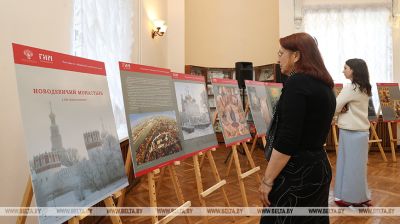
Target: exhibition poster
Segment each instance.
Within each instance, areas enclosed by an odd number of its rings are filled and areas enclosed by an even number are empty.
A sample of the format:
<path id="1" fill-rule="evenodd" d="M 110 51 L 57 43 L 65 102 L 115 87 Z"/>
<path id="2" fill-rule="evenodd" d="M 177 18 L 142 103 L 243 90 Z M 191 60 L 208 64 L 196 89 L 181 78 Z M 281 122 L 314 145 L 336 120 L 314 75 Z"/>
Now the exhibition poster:
<path id="1" fill-rule="evenodd" d="M 226 146 L 230 146 L 241 142 L 249 140 L 251 137 L 249 129 L 243 108 L 241 98 L 239 91 L 237 80 L 212 78 L 212 82 L 216 107 L 218 114 L 219 122 L 222 128 L 223 135 Z"/>
<path id="2" fill-rule="evenodd" d="M 337 97 L 343 88 L 343 84 L 341 83 L 335 83 L 334 86 L 333 90 L 335 95 L 335 97 Z"/>
<path id="3" fill-rule="evenodd" d="M 249 100 L 249 105 L 250 109 L 257 132 L 257 136 L 261 137 L 266 135 L 267 129 L 271 119 L 271 114 L 270 110 L 268 106 L 267 93 L 264 83 L 265 82 L 261 82 L 249 80 L 245 80 L 245 83 Z"/>
<path id="4" fill-rule="evenodd" d="M 104 63 L 22 45 L 13 44 L 13 50 L 25 143 L 36 203 L 38 207 L 90 207 L 128 185 L 111 105 Z M 72 217 L 70 212 L 67 216 L 60 217 L 52 216 L 39 216 L 40 223 L 63 223 Z"/>
<path id="5" fill-rule="evenodd" d="M 267 122 L 267 127 L 269 127 L 271 121 L 273 116 L 273 113 L 275 109 L 276 105 L 279 100 L 282 90 L 283 86 L 282 83 L 277 83 L 265 82 L 264 84 L 267 91 L 267 97 L 269 109 L 270 116 L 266 118 L 268 118 L 266 122 Z"/>
<path id="6" fill-rule="evenodd" d="M 369 96 L 368 112 L 368 117 L 369 121 L 373 121 L 374 122 L 378 121 L 378 117 L 373 103 L 372 96 L 370 98 Z"/>
<path id="7" fill-rule="evenodd" d="M 377 87 L 378 91 L 382 114 L 383 118 L 383 121 L 400 121 L 400 92 L 399 88 L 398 83 L 377 83 Z"/>
<path id="8" fill-rule="evenodd" d="M 179 121 L 176 100 L 172 75 L 169 69 L 120 62 L 121 83 L 127 121 L 128 133 L 132 155 L 134 174 L 137 177 L 172 163 L 184 155 L 182 144 L 183 137 Z"/>
<path id="9" fill-rule="evenodd" d="M 174 81 L 175 93 L 183 138 L 181 144 L 183 148 L 185 156 L 190 156 L 196 153 L 208 150 L 212 148 L 216 148 L 218 145 L 214 131 L 210 114 L 208 102 L 208 96 L 205 84 L 205 79 L 203 76 L 199 76 L 177 73 L 172 73 L 173 79 Z"/>

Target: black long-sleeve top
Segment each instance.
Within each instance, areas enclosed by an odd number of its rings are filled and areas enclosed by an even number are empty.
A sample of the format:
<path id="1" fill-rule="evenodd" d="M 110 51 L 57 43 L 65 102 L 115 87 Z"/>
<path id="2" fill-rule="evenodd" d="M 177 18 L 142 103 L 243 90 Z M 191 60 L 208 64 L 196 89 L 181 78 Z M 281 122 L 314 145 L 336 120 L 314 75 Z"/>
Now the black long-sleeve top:
<path id="1" fill-rule="evenodd" d="M 286 155 L 294 155 L 303 150 L 309 150 L 311 151 L 322 150 L 327 137 L 335 110 L 336 104 L 336 100 L 332 89 L 321 81 L 314 78 L 308 75 L 302 74 L 294 74 L 285 82 L 280 99 L 279 105 L 276 112 L 279 116 L 277 129 L 273 146 L 274 149 Z"/>

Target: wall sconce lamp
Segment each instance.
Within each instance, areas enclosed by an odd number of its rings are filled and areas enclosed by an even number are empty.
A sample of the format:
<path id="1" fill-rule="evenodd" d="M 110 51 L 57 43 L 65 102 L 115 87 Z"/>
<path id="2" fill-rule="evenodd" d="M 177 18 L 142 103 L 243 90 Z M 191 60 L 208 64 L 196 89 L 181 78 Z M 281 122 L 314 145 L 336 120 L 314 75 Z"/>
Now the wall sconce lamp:
<path id="1" fill-rule="evenodd" d="M 160 20 L 155 20 L 154 22 L 153 20 L 153 24 L 152 37 L 154 40 L 155 36 L 163 36 L 167 29 L 167 26 L 164 21 Z"/>

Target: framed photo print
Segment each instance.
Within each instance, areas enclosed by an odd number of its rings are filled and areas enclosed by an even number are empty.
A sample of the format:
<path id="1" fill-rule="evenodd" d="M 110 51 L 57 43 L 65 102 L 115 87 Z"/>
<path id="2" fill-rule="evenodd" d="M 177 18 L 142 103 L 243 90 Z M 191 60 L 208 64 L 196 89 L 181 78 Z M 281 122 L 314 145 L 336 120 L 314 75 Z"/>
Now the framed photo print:
<path id="1" fill-rule="evenodd" d="M 265 65 L 256 67 L 254 68 L 255 72 L 255 81 L 266 82 L 276 82 L 276 77 L 275 64 L 268 64 L 270 65 Z"/>

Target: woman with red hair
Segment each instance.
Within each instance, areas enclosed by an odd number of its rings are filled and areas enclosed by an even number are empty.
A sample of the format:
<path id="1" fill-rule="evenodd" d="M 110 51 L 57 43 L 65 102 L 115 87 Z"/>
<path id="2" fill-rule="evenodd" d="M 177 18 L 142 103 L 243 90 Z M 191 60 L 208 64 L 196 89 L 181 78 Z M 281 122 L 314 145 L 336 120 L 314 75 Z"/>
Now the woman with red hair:
<path id="1" fill-rule="evenodd" d="M 266 154 L 269 161 L 260 188 L 260 198 L 264 207 L 328 207 L 329 189 L 332 175 L 330 164 L 323 146 L 330 128 L 336 105 L 335 96 L 332 89 L 334 85 L 333 81 L 323 62 L 315 39 L 307 33 L 296 33 L 280 39 L 280 48 L 278 53 L 281 72 L 289 76 L 283 87 L 281 96 L 275 108 L 273 120 L 267 133 L 268 139 Z M 320 216 L 308 216 L 301 214 L 297 216 L 290 215 L 286 216 L 271 216 L 266 212 L 261 218 L 260 223 L 330 223 L 328 214 Z"/>

